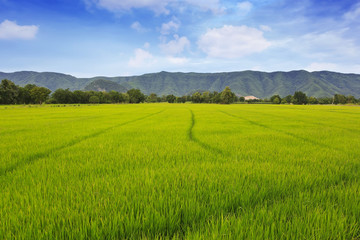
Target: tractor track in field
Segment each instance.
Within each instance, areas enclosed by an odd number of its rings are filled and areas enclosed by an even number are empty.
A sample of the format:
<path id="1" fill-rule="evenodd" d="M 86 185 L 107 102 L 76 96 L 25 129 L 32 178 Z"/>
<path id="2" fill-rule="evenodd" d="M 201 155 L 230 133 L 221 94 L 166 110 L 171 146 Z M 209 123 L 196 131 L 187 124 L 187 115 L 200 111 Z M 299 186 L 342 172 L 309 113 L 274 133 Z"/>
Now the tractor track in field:
<path id="1" fill-rule="evenodd" d="M 75 145 L 84 141 L 98 136 L 112 129 L 119 127 L 139 121 L 153 116 L 161 113 L 165 111 L 164 109 L 161 111 L 149 114 L 142 117 L 131 120 L 117 124 L 112 126 L 93 133 L 88 135 L 79 137 L 72 140 L 64 144 L 47 150 L 43 152 L 37 153 L 32 154 L 21 159 L 15 163 L 9 166 L 0 169 L 0 177 L 5 175 L 16 170 L 21 167 L 32 163 L 40 159 L 50 156 L 51 154 L 62 150 Z"/>
<path id="2" fill-rule="evenodd" d="M 356 129 L 346 128 L 344 127 L 334 126 L 322 123 L 316 122 L 307 122 L 303 120 L 293 118 L 293 117 L 284 116 L 280 116 L 275 114 L 265 113 L 261 112 L 261 113 L 253 111 L 243 110 L 242 111 L 250 113 L 265 115 L 267 116 L 279 118 L 279 119 L 294 120 L 304 123 L 309 124 L 307 125 L 318 126 L 323 127 L 324 126 L 338 129 L 348 131 L 352 133 L 357 132 L 355 133 L 360 133 L 360 130 Z M 293 108 L 291 109 L 295 109 L 297 108 Z"/>
<path id="3" fill-rule="evenodd" d="M 295 134 L 281 130 L 273 128 L 255 121 L 253 121 L 249 119 L 223 111 L 218 109 L 218 111 L 229 116 L 247 121 L 248 122 L 253 125 L 267 129 L 273 131 L 284 134 L 297 139 L 317 146 L 331 150 L 337 150 L 335 151 L 345 152 L 341 149 L 337 148 L 333 146 L 330 146 L 326 144 L 320 143 L 311 139 L 299 136 Z"/>
<path id="4" fill-rule="evenodd" d="M 196 123 L 195 116 L 192 110 L 190 109 L 189 109 L 191 116 L 190 122 L 190 126 L 187 133 L 188 137 L 190 141 L 194 142 L 204 149 L 220 155 L 226 156 L 230 154 L 226 152 L 221 149 L 214 147 L 208 144 L 201 141 L 195 137 L 193 133 L 193 129 Z"/>

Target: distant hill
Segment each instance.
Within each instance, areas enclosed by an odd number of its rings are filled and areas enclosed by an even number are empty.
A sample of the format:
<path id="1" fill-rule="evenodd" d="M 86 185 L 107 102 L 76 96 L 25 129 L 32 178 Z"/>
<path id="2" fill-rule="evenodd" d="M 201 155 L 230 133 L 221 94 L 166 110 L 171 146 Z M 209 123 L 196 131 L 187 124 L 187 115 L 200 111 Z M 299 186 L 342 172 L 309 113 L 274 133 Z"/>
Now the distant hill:
<path id="1" fill-rule="evenodd" d="M 104 91 L 108 92 L 113 90 L 119 92 L 126 92 L 128 89 L 121 85 L 115 82 L 108 80 L 101 79 L 97 79 L 88 84 L 84 89 L 84 90 L 89 91 Z"/>
<path id="2" fill-rule="evenodd" d="M 177 96 L 188 94 L 198 89 L 221 92 L 228 85 L 237 95 L 246 96 L 252 95 L 261 98 L 268 98 L 274 94 L 278 94 L 284 96 L 292 94 L 296 91 L 303 91 L 309 96 L 321 97 L 326 96 L 331 96 L 337 93 L 347 95 L 352 95 L 359 99 L 360 95 L 360 74 L 346 74 L 324 71 L 314 72 L 301 71 L 281 72 L 274 72 L 270 73 L 255 71 L 228 72 L 220 73 L 179 73 L 161 72 L 128 77 L 108 77 L 78 78 L 68 75 L 57 73 L 20 72 L 10 73 L 0 73 L 0 79 L 6 78 L 22 86 L 31 83 L 54 90 L 61 88 L 73 90 L 81 90 L 97 84 L 97 89 L 113 90 L 110 86 L 114 86 L 114 89 L 119 86 L 112 84 L 116 83 L 127 89 L 138 88 L 146 94 L 155 93 L 159 95 L 173 94 Z M 113 83 L 104 81 L 98 82 L 99 79 L 110 81 Z M 89 84 L 95 81 L 94 85 Z"/>

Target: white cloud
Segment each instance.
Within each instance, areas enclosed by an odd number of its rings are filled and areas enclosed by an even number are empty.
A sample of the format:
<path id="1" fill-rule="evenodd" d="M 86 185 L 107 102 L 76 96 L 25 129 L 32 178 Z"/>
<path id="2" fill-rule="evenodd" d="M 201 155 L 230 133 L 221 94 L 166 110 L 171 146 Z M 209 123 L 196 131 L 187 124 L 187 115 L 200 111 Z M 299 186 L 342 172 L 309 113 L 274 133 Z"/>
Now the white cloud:
<path id="1" fill-rule="evenodd" d="M 271 27 L 270 27 L 266 25 L 260 25 L 260 29 L 265 32 L 267 32 L 272 31 Z"/>
<path id="2" fill-rule="evenodd" d="M 38 31 L 39 27 L 34 25 L 26 25 L 22 26 L 18 25 L 15 21 L 4 20 L 0 25 L 0 39 L 34 39 Z"/>
<path id="3" fill-rule="evenodd" d="M 152 54 L 149 52 L 145 50 L 139 48 L 135 50 L 135 56 L 130 59 L 128 63 L 129 66 L 132 67 L 137 68 L 150 65 L 150 64 L 154 63 L 155 60 Z"/>
<path id="4" fill-rule="evenodd" d="M 346 66 L 342 64 L 325 62 L 313 62 L 315 63 L 311 63 L 309 66 L 305 67 L 305 70 L 312 72 L 315 71 L 330 71 L 346 73 L 359 73 L 360 65 L 358 64 L 346 65 Z"/>
<path id="5" fill-rule="evenodd" d="M 172 64 L 177 65 L 181 65 L 185 64 L 189 62 L 189 59 L 180 57 L 167 57 L 166 60 Z"/>
<path id="6" fill-rule="evenodd" d="M 138 32 L 143 33 L 148 31 L 149 30 L 145 28 L 137 21 L 131 24 L 131 28 L 137 31 Z"/>
<path id="7" fill-rule="evenodd" d="M 170 55 L 174 55 L 182 53 L 186 47 L 187 48 L 190 47 L 190 41 L 185 37 L 179 37 L 178 35 L 174 35 L 174 37 L 175 39 L 170 41 L 167 43 L 161 44 L 160 47 L 165 54 Z"/>
<path id="8" fill-rule="evenodd" d="M 241 57 L 255 53 L 261 52 L 269 47 L 272 44 L 263 37 L 263 32 L 257 29 L 244 26 L 238 26 L 226 25 L 221 28 L 216 28 L 210 29 L 204 34 L 200 38 L 198 42 L 198 47 L 210 57 L 225 58 L 236 58 Z"/>
<path id="9" fill-rule="evenodd" d="M 214 13 L 223 13 L 225 8 L 221 7 L 219 0 L 185 0 L 186 3 L 193 6 L 197 7 L 205 11 L 211 11 Z"/>
<path id="10" fill-rule="evenodd" d="M 170 32 L 175 32 L 179 29 L 180 25 L 179 21 L 175 20 L 172 20 L 167 23 L 163 23 L 161 27 L 161 31 L 160 29 L 161 34 L 166 35 L 172 33 Z"/>
<path id="11" fill-rule="evenodd" d="M 238 9 L 242 12 L 246 13 L 250 12 L 253 6 L 250 2 L 246 1 L 242 2 L 239 2 L 237 5 Z"/>
<path id="12" fill-rule="evenodd" d="M 165 7 L 167 6 L 169 2 L 174 1 L 172 0 L 84 0 L 88 7 L 89 5 L 89 1 L 99 7 L 107 10 L 112 12 L 116 12 L 127 11 L 136 8 L 148 8 L 157 13 L 158 14 L 169 14 L 169 10 Z"/>
<path id="13" fill-rule="evenodd" d="M 146 42 L 144 44 L 144 48 L 147 49 L 150 47 L 150 43 Z"/>
<path id="14" fill-rule="evenodd" d="M 317 61 L 329 61 L 330 58 L 338 60 L 339 59 L 347 60 L 351 59 L 358 60 L 358 54 L 360 51 L 360 47 L 356 43 L 354 39 L 343 36 L 348 29 L 343 29 L 341 30 L 324 32 L 322 33 L 310 33 L 293 40 L 288 43 L 288 48 L 302 55 L 307 55 L 308 57 L 317 59 Z"/>
<path id="15" fill-rule="evenodd" d="M 360 16 L 360 2 L 356 4 L 353 8 L 353 9 L 348 12 L 344 15 L 345 19 L 352 21 L 358 19 Z"/>
<path id="16" fill-rule="evenodd" d="M 220 5 L 219 0 L 172 0 L 83 0 L 87 9 L 91 9 L 91 6 L 96 5 L 97 7 L 105 9 L 112 12 L 119 12 L 128 11 L 132 9 L 141 8 L 147 8 L 153 11 L 158 14 L 169 14 L 170 12 L 169 8 L 174 8 L 178 9 L 184 6 L 187 7 L 197 7 L 205 11 L 211 11 L 215 13 L 218 13 L 223 11 Z"/>

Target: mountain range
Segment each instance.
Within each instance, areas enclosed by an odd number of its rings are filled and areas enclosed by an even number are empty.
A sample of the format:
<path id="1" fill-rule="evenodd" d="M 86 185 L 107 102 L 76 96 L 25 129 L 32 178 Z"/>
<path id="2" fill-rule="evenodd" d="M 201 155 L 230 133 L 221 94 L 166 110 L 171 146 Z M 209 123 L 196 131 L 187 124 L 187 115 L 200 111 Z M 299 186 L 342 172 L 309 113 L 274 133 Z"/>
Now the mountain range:
<path id="1" fill-rule="evenodd" d="M 299 70 L 300 71 L 280 72 L 271 72 L 249 71 L 214 73 L 195 73 L 167 72 L 151 73 L 138 76 L 120 77 L 106 77 L 102 76 L 90 78 L 77 78 L 73 76 L 60 73 L 24 71 L 11 73 L 6 73 L 0 72 L 0 79 L 8 79 L 21 86 L 28 84 L 33 84 L 46 87 L 53 91 L 59 88 L 74 90 L 83 90 L 106 91 L 114 90 L 122 92 L 132 88 L 137 88 L 146 94 L 155 93 L 160 96 L 171 94 L 178 96 L 189 94 L 197 90 L 208 91 L 222 91 L 226 86 L 230 86 L 231 90 L 240 96 L 245 96 L 252 95 L 261 98 L 268 98 L 275 94 L 282 96 L 292 94 L 296 91 L 303 91 L 309 96 L 321 97 L 332 96 L 336 94 L 352 95 L 359 99 L 360 95 L 360 74 L 346 74 L 326 71 L 310 72 Z"/>

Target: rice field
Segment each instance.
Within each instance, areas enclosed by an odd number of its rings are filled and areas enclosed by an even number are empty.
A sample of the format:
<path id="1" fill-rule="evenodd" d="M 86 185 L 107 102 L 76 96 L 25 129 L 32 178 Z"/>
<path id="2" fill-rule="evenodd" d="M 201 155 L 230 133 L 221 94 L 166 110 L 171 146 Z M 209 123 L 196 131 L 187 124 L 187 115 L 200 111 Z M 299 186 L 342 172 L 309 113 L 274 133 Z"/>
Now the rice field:
<path id="1" fill-rule="evenodd" d="M 360 239 L 360 108 L 349 106 L 308 106 L 278 105 L 152 104 L 131 105 L 17 106 L 0 106 L 0 239 Z"/>

